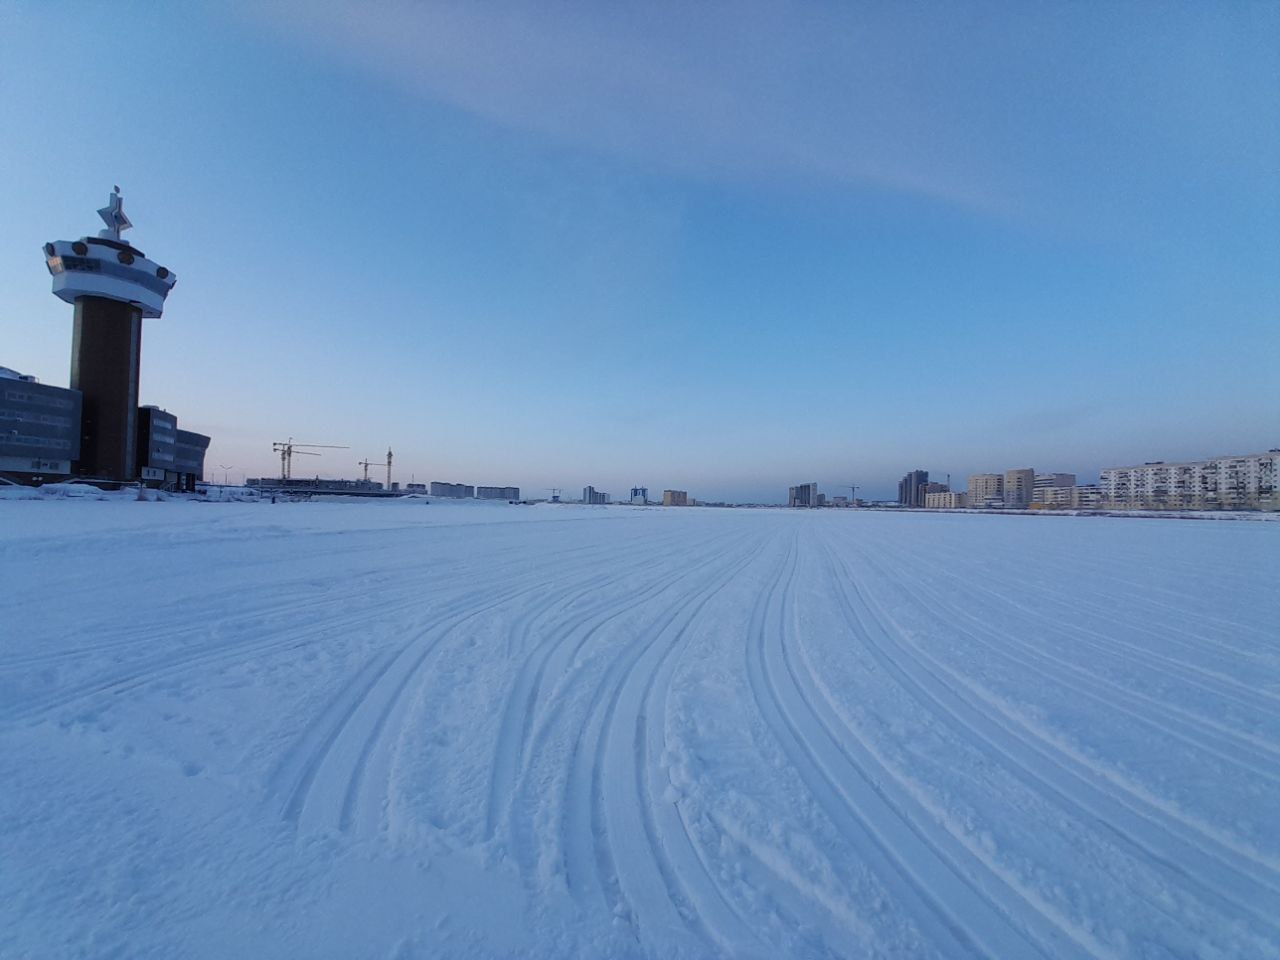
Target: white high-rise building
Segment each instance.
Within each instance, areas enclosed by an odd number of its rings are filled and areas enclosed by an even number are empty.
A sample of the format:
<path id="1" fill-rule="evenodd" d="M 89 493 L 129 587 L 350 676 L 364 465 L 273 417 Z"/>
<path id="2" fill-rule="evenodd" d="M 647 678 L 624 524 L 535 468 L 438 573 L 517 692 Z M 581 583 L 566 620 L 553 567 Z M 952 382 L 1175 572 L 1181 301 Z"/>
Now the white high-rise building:
<path id="1" fill-rule="evenodd" d="M 1178 463 L 1152 462 L 1137 466 L 1107 468 L 1102 471 L 1100 485 L 1108 507 L 1120 509 L 1280 509 L 1280 492 L 1276 489 L 1280 476 L 1280 448 L 1269 452 Z"/>

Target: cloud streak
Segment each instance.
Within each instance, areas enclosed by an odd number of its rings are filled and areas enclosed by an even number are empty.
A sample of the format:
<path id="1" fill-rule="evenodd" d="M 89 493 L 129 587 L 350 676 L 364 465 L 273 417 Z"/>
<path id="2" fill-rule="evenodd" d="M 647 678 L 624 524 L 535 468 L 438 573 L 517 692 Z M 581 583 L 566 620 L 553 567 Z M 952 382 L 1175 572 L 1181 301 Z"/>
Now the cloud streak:
<path id="1" fill-rule="evenodd" d="M 641 12 L 614 7 L 394 4 L 371 7 L 320 3 L 259 5 L 246 12 L 272 29 L 422 96 L 502 125 L 562 143 L 703 178 L 746 180 L 775 177 L 867 184 L 969 207 L 992 209 L 1007 205 L 1008 187 L 993 180 L 1001 165 L 985 144 L 973 138 L 954 94 L 943 98 L 938 73 L 945 72 L 950 24 L 917 25 L 904 49 L 901 23 L 882 23 L 872 13 L 742 5 L 654 8 Z"/>

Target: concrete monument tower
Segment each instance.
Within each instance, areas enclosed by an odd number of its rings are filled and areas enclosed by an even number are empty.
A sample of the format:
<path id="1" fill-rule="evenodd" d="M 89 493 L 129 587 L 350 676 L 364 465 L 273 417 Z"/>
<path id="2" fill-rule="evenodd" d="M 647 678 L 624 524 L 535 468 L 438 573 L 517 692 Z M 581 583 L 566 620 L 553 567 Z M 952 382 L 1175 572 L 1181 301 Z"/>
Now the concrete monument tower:
<path id="1" fill-rule="evenodd" d="M 70 386 L 83 394 L 82 440 L 78 472 L 84 476 L 125 482 L 136 478 L 137 421 L 142 318 L 160 318 L 166 297 L 176 282 L 176 276 L 121 239 L 121 233 L 132 226 L 124 212 L 118 185 L 104 208 L 97 211 L 107 226 L 95 237 L 47 243 L 43 247 L 54 295 L 75 306 Z"/>

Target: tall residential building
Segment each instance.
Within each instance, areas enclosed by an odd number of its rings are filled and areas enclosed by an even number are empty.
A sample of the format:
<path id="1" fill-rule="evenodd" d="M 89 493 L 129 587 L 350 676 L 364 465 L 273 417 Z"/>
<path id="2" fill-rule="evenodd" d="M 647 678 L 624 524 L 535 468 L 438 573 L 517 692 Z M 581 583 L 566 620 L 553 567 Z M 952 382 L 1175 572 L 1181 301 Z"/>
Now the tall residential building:
<path id="1" fill-rule="evenodd" d="M 1105 468 L 1101 473 L 1101 486 L 1106 505 L 1113 508 L 1226 509 L 1280 509 L 1280 492 L 1276 489 L 1280 474 L 1280 448 L 1263 453 L 1224 457 L 1181 463 L 1152 462 L 1138 466 Z"/>
<path id="2" fill-rule="evenodd" d="M 1010 509 L 1026 509 L 1031 504 L 1034 491 L 1034 484 L 1035 474 L 1033 469 L 1028 468 L 1006 470 L 1003 479 L 1003 493 L 1004 507 Z"/>
<path id="3" fill-rule="evenodd" d="M 1003 507 L 1003 476 L 998 474 L 978 474 L 969 476 L 968 485 L 967 507 L 974 508 Z"/>
<path id="4" fill-rule="evenodd" d="M 900 506 L 915 507 L 923 507 L 925 503 L 925 487 L 928 483 L 928 472 L 923 470 L 915 470 L 905 475 L 899 483 L 898 488 L 898 502 Z"/>
<path id="5" fill-rule="evenodd" d="M 608 493 L 595 490 L 594 486 L 588 486 L 583 489 L 582 503 L 596 505 L 608 504 L 610 502 Z"/>
<path id="6" fill-rule="evenodd" d="M 644 505 L 648 504 L 648 492 L 646 487 L 631 487 L 630 502 L 635 505 Z"/>
<path id="7" fill-rule="evenodd" d="M 663 491 L 663 506 L 688 506 L 688 496 L 686 491 L 669 489 Z"/>
<path id="8" fill-rule="evenodd" d="M 816 482 L 797 485 L 789 488 L 788 506 L 810 508 L 818 506 L 818 486 Z"/>

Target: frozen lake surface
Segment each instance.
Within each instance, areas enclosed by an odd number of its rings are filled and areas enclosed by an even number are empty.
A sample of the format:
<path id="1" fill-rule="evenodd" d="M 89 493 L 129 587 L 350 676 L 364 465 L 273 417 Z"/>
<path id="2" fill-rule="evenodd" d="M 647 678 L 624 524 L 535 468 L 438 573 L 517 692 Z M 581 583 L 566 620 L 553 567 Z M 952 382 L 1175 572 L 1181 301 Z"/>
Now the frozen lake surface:
<path id="1" fill-rule="evenodd" d="M 1280 957 L 1280 523 L 743 510 L 598 508 L 406 501 L 286 505 L 0 501 L 0 957 L 594 957 Z"/>

